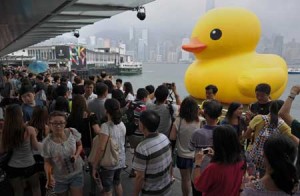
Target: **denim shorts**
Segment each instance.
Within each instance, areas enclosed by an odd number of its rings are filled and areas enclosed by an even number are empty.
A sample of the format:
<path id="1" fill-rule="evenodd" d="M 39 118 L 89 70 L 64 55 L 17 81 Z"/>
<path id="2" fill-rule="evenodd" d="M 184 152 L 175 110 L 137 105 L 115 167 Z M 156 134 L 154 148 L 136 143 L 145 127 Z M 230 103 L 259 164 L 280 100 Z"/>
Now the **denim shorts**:
<path id="1" fill-rule="evenodd" d="M 102 187 L 103 185 L 104 192 L 108 192 L 112 191 L 113 187 L 119 185 L 121 181 L 120 180 L 120 176 L 122 169 L 111 170 L 103 169 L 105 168 L 100 168 L 99 174 L 102 182 Z"/>
<path id="2" fill-rule="evenodd" d="M 184 158 L 177 156 L 177 158 L 176 163 L 178 168 L 181 169 L 186 169 L 193 168 L 193 159 L 188 158 Z"/>
<path id="3" fill-rule="evenodd" d="M 54 192 L 57 193 L 63 193 L 67 191 L 71 188 L 82 188 L 84 186 L 84 182 L 83 173 L 81 172 L 71 177 L 66 179 L 63 181 L 56 181 L 55 183 Z"/>

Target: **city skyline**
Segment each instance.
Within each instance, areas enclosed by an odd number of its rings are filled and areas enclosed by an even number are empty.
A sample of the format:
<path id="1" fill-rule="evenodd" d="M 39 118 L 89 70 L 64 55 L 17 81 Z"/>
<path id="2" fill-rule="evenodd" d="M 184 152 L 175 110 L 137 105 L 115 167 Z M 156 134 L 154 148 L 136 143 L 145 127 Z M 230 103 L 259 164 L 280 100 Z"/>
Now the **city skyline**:
<path id="1" fill-rule="evenodd" d="M 300 5 L 300 1 L 292 0 L 287 2 L 282 0 L 266 0 L 262 2 L 255 0 L 228 0 L 224 1 L 218 0 L 191 0 L 187 3 L 180 0 L 158 0 L 145 5 L 147 18 L 143 21 L 138 20 L 136 16 L 136 12 L 128 11 L 113 17 L 107 20 L 103 20 L 80 29 L 80 36 L 77 40 L 71 32 L 42 43 L 42 45 L 48 43 L 52 44 L 67 43 L 82 44 L 88 47 L 90 45 L 95 48 L 112 46 L 117 47 L 119 43 L 124 43 L 128 54 L 134 56 L 136 60 L 157 62 L 166 61 L 175 61 L 180 62 L 181 60 L 192 59 L 193 55 L 185 52 L 180 49 L 184 39 L 186 43 L 190 35 L 197 20 L 207 11 L 213 8 L 233 6 L 237 6 L 245 8 L 255 13 L 261 21 L 262 31 L 262 35 L 256 50 L 260 53 L 272 53 L 281 55 L 288 60 L 293 59 L 297 59 L 300 54 L 298 50 L 299 31 L 296 22 L 300 16 L 295 6 Z M 292 42 L 296 45 L 291 48 Z"/>

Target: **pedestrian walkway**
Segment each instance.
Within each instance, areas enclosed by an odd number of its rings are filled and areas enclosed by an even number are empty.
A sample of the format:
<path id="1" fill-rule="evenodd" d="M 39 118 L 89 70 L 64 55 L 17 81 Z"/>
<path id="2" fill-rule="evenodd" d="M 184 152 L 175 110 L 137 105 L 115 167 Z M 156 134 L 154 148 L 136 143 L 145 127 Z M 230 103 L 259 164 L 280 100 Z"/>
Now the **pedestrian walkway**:
<path id="1" fill-rule="evenodd" d="M 134 184 L 135 178 L 129 178 L 129 175 L 131 168 L 132 163 L 131 162 L 133 155 L 130 151 L 130 149 L 128 148 L 126 148 L 126 164 L 129 166 L 121 172 L 121 179 L 123 190 L 123 195 L 125 196 L 129 196 L 133 195 L 134 188 Z M 181 180 L 180 173 L 178 169 L 179 168 L 174 168 L 174 173 L 175 181 L 172 186 L 172 196 L 180 196 L 182 195 L 181 188 Z M 89 196 L 89 189 L 90 185 L 89 184 L 90 182 L 88 174 L 89 176 L 89 174 L 85 172 L 85 179 L 84 196 Z M 96 195 L 100 195 L 98 191 Z"/>

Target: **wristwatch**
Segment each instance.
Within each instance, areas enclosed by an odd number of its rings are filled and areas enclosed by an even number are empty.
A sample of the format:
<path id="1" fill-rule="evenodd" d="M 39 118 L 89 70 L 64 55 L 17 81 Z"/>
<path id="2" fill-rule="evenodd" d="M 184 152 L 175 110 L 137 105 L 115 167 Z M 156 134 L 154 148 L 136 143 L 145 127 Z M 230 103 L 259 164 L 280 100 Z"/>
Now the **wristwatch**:
<path id="1" fill-rule="evenodd" d="M 196 168 L 202 168 L 200 164 L 196 164 L 195 167 Z"/>

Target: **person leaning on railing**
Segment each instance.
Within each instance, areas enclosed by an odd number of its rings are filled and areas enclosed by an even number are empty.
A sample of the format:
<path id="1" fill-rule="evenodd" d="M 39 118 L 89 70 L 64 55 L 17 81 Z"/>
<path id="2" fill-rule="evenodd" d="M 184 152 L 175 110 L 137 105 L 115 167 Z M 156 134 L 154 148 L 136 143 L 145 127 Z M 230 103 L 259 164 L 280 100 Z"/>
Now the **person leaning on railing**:
<path id="1" fill-rule="evenodd" d="M 300 138 L 300 122 L 293 117 L 291 116 L 290 111 L 292 104 L 292 103 L 297 95 L 300 93 L 300 85 L 296 85 L 291 88 L 290 93 L 280 110 L 278 114 L 291 128 L 291 133 L 297 137 Z"/>

